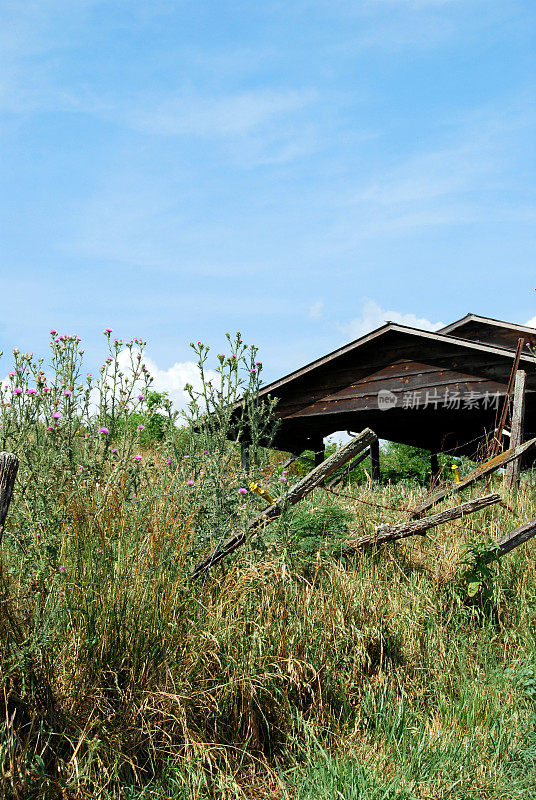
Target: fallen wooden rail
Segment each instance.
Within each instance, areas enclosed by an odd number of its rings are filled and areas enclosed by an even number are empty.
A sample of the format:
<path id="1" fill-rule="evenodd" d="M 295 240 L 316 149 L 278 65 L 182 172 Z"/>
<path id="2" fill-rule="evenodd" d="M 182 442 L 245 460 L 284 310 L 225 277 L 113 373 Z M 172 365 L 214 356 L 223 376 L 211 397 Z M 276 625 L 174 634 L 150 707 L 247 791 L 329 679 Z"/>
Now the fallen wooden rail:
<path id="1" fill-rule="evenodd" d="M 0 543 L 3 535 L 5 522 L 9 508 L 19 465 L 19 459 L 14 454 L 7 452 L 0 452 Z"/>
<path id="2" fill-rule="evenodd" d="M 457 519 L 484 508 L 500 501 L 500 494 L 491 494 L 465 502 L 458 506 L 419 520 L 394 526 L 388 525 L 382 525 L 372 534 L 348 541 L 342 546 L 341 555 L 348 556 L 365 547 L 397 540 L 415 535 L 424 535 L 427 530 L 452 520 Z"/>
<path id="3" fill-rule="evenodd" d="M 495 541 L 489 553 L 487 560 L 492 560 L 497 557 L 502 557 L 520 545 L 524 543 L 536 535 L 536 518 L 533 519 L 512 531 Z"/>
<path id="4" fill-rule="evenodd" d="M 291 487 L 287 495 L 266 508 L 249 523 L 246 530 L 235 533 L 205 556 L 192 570 L 190 574 L 194 579 L 219 562 L 246 542 L 253 532 L 265 526 L 278 517 L 289 507 L 297 503 L 340 467 L 378 439 L 371 429 L 367 428 L 338 450 Z"/>
<path id="5" fill-rule="evenodd" d="M 441 487 L 429 495 L 419 504 L 412 511 L 412 518 L 417 519 L 426 511 L 449 495 L 461 491 L 481 479 L 493 473 L 493 472 L 525 454 L 536 442 L 536 437 L 529 441 L 513 449 L 508 450 L 494 458 L 472 472 L 458 484 L 448 484 Z"/>

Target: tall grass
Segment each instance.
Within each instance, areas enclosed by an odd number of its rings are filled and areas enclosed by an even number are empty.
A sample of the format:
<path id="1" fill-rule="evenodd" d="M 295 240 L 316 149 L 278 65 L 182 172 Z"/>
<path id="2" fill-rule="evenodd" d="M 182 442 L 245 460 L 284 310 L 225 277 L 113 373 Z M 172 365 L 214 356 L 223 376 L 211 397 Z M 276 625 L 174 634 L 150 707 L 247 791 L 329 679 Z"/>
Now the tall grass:
<path id="1" fill-rule="evenodd" d="M 3 560 L 0 597 L 3 699 L 1 749 L 4 797 L 177 798 L 181 797 L 420 798 L 532 797 L 536 777 L 534 697 L 536 687 L 535 604 L 536 573 L 530 544 L 496 567 L 490 601 L 471 600 L 460 577 L 464 543 L 512 527 L 517 520 L 497 506 L 435 533 L 431 540 L 408 540 L 344 563 L 322 550 L 299 557 L 300 539 L 280 549 L 267 534 L 264 552 L 249 551 L 214 572 L 203 584 L 190 584 L 184 567 L 195 531 L 179 495 L 162 495 L 133 513 L 131 504 L 114 502 L 122 486 L 109 487 L 110 504 L 95 514 L 92 494 L 82 495 L 58 531 L 59 559 L 71 565 L 76 581 L 67 572 L 28 591 L 24 559 Z M 525 485 L 510 501 L 523 518 L 535 513 L 532 486 Z M 386 513 L 346 500 L 358 529 Z M 376 489 L 361 498 L 387 504 L 400 489 Z M 313 510 L 330 502 L 320 490 L 308 503 Z"/>
<path id="2" fill-rule="evenodd" d="M 536 515 L 535 491 L 528 479 L 506 499 L 512 511 L 498 505 L 420 536 L 340 560 L 337 545 L 346 536 L 368 531 L 380 522 L 404 520 L 421 489 L 410 484 L 346 487 L 339 498 L 320 489 L 200 581 L 191 582 L 188 569 L 200 555 L 263 506 L 259 497 L 238 492 L 248 481 L 240 469 L 237 448 L 219 432 L 217 448 L 206 429 L 176 438 L 173 429 L 160 445 L 150 448 L 126 425 L 113 441 L 96 427 L 108 422 L 111 400 L 101 404 L 97 423 L 91 416 L 85 389 L 86 417 L 69 417 L 73 400 L 60 383 L 38 410 L 32 394 L 4 397 L 12 447 L 22 456 L 21 479 L 13 500 L 0 560 L 0 786 L 3 797 L 20 800 L 93 798 L 143 800 L 269 798 L 389 800 L 533 798 L 536 779 L 536 572 L 532 542 L 491 566 L 476 597 L 469 597 L 466 572 L 482 544 Z M 273 493 L 286 482 L 276 459 L 255 465 L 255 477 Z M 61 423 L 48 431 L 42 416 L 61 406 Z"/>

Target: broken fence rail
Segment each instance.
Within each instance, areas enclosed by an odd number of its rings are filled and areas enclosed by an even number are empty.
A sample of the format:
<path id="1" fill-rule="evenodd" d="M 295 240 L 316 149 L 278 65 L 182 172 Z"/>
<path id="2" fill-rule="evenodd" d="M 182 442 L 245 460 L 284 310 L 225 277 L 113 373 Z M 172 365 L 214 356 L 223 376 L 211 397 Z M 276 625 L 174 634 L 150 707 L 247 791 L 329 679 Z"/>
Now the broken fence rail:
<path id="1" fill-rule="evenodd" d="M 536 442 L 536 437 L 529 441 L 515 448 L 506 451 L 487 462 L 475 470 L 458 484 L 448 484 L 436 490 L 429 495 L 412 510 L 412 518 L 417 519 L 426 511 L 449 495 L 459 492 L 514 460 L 519 458 L 532 448 Z"/>
<path id="2" fill-rule="evenodd" d="M 246 530 L 237 532 L 211 551 L 192 569 L 190 575 L 195 579 L 243 545 L 254 532 L 264 527 L 279 516 L 289 507 L 297 503 L 315 488 L 320 485 L 335 471 L 377 440 L 376 434 L 370 429 L 366 428 L 356 436 L 291 487 L 287 495 L 279 500 L 274 504 L 266 508 L 249 523 Z"/>
<path id="3" fill-rule="evenodd" d="M 536 535 L 536 517 L 527 522 L 510 532 L 506 534 L 494 542 L 489 554 L 488 560 L 492 560 L 497 557 L 500 558 L 527 541 Z"/>
<path id="4" fill-rule="evenodd" d="M 395 526 L 383 525 L 376 529 L 374 533 L 348 541 L 342 546 L 341 555 L 350 556 L 360 549 L 416 535 L 424 535 L 428 529 L 435 527 L 449 521 L 457 519 L 484 508 L 500 501 L 500 495 L 493 493 L 473 500 L 467 501 L 453 508 L 445 510 L 434 515 L 412 522 L 400 524 Z"/>

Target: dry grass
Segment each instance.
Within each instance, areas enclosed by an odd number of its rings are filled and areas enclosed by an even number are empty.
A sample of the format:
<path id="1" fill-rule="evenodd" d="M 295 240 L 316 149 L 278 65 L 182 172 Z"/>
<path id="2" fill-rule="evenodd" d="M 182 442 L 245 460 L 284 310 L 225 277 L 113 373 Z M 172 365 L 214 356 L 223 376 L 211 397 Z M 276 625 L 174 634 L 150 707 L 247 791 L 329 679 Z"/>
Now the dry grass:
<path id="1" fill-rule="evenodd" d="M 39 543 L 26 559 L 13 546 L 5 551 L 0 600 L 4 722 L 0 743 L 3 797 L 25 798 L 324 798 L 483 798 L 530 797 L 527 775 L 536 776 L 531 761 L 532 675 L 536 689 L 536 645 L 534 639 L 536 576 L 531 543 L 507 557 L 490 579 L 487 599 L 470 601 L 460 576 L 464 545 L 473 540 L 487 541 L 536 514 L 535 490 L 527 482 L 508 500 L 518 517 L 497 506 L 434 531 L 343 563 L 321 549 L 311 557 L 285 535 L 285 522 L 267 538 L 264 554 L 248 550 L 217 570 L 204 583 L 190 584 L 185 567 L 196 530 L 178 491 L 141 498 L 135 508 L 122 500 L 124 487 L 112 481 L 74 499 L 59 530 L 42 529 Z M 378 522 L 403 520 L 404 511 L 390 511 L 318 492 L 309 505 L 339 504 L 353 512 L 352 530 L 367 532 Z M 392 487 L 348 491 L 371 503 L 408 508 L 416 499 L 408 489 Z M 54 563 L 69 565 L 64 576 L 33 560 L 46 539 L 57 550 Z M 24 510 L 15 519 L 24 527 Z"/>

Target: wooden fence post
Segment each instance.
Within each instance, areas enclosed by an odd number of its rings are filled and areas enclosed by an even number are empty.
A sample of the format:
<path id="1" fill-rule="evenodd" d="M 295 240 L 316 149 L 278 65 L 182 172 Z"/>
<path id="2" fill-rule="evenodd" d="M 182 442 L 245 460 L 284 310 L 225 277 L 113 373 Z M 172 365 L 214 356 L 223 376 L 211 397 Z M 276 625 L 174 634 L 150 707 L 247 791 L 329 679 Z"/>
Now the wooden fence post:
<path id="1" fill-rule="evenodd" d="M 518 370 L 516 374 L 513 399 L 511 438 L 510 447 L 514 448 L 522 444 L 523 436 L 525 405 L 525 395 L 526 373 L 524 370 Z M 519 479 L 521 467 L 521 459 L 516 459 L 508 464 L 506 468 L 505 482 L 508 489 L 512 489 L 517 483 Z"/>
<path id="2" fill-rule="evenodd" d="M 19 463 L 19 459 L 14 454 L 6 452 L 0 452 L 0 543 L 3 535 L 5 522 L 7 516 L 17 474 Z"/>

